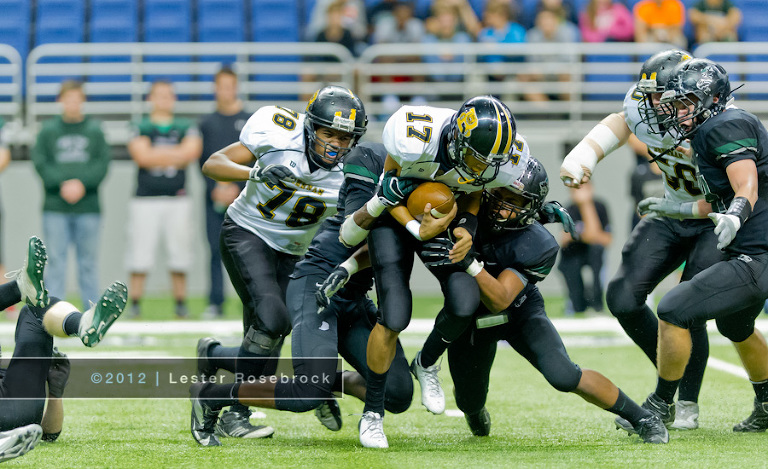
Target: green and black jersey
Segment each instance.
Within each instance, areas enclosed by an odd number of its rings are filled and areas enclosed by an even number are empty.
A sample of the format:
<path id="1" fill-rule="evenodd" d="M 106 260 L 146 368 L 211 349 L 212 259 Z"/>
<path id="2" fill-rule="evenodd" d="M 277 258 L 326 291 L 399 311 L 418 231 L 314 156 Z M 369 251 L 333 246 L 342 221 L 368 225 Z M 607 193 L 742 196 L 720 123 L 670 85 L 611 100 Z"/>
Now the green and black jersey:
<path id="1" fill-rule="evenodd" d="M 151 169 L 139 168 L 137 181 L 136 196 L 141 197 L 170 196 L 185 195 L 185 170 L 174 167 L 157 167 Z M 154 123 L 146 116 L 135 128 L 135 136 L 145 136 L 149 138 L 153 147 L 178 145 L 186 136 L 199 136 L 199 131 L 191 120 L 179 118 L 174 118 L 169 124 L 160 124 Z"/>

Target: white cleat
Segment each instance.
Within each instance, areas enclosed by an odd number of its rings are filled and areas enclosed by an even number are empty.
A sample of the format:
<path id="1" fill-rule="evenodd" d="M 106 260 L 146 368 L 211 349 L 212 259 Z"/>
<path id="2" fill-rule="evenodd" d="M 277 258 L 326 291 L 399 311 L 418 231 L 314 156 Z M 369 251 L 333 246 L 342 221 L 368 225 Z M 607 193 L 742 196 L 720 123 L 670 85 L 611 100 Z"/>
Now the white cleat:
<path id="1" fill-rule="evenodd" d="M 22 456 L 34 448 L 41 438 L 43 432 L 41 426 L 37 424 L 31 424 L 0 433 L 0 462 L 2 462 Z"/>
<path id="2" fill-rule="evenodd" d="M 412 362 L 410 368 L 411 371 L 418 381 L 421 388 L 421 393 L 422 405 L 430 412 L 437 415 L 444 413 L 445 409 L 445 396 L 439 380 L 438 374 L 441 368 L 438 363 L 426 368 L 418 364 L 420 352 Z"/>
<path id="3" fill-rule="evenodd" d="M 693 430 L 698 428 L 699 407 L 696 402 L 679 400 L 676 406 L 676 413 L 674 422 L 670 428 L 680 430 Z"/>
<path id="4" fill-rule="evenodd" d="M 388 442 L 383 430 L 383 418 L 380 414 L 370 411 L 364 413 L 359 423 L 359 435 L 361 446 L 368 448 L 388 448 Z"/>

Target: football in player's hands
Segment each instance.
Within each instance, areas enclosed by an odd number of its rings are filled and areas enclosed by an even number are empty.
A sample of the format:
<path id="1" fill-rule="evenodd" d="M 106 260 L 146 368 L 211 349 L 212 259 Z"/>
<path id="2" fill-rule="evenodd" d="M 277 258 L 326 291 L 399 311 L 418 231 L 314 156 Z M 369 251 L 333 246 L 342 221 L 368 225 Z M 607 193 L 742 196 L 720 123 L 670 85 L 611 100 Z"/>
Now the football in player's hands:
<path id="1" fill-rule="evenodd" d="M 432 206 L 430 213 L 434 218 L 442 218 L 450 214 L 455 204 L 455 199 L 453 194 L 449 187 L 442 183 L 438 182 L 424 182 L 417 187 L 410 195 L 407 200 L 407 207 L 411 215 L 415 218 L 420 221 L 423 216 L 425 208 L 428 203 Z"/>

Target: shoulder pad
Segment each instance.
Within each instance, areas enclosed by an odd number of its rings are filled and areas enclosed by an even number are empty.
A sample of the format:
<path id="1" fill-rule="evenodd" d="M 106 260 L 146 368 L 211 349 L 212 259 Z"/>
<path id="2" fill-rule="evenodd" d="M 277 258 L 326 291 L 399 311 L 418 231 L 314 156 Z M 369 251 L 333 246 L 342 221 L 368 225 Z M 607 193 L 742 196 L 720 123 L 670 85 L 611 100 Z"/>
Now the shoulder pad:
<path id="1" fill-rule="evenodd" d="M 247 121 L 240 134 L 240 142 L 250 150 L 256 157 L 271 149 L 279 149 L 304 150 L 304 115 L 276 106 L 265 106 L 256 111 Z"/>

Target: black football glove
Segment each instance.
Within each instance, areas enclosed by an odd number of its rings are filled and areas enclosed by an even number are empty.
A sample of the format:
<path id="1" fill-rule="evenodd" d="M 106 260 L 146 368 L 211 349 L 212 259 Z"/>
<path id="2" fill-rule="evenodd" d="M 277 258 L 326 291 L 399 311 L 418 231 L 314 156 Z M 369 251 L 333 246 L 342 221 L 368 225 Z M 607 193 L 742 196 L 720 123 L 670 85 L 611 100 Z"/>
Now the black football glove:
<path id="1" fill-rule="evenodd" d="M 322 310 L 329 306 L 331 298 L 348 282 L 350 275 L 346 269 L 340 265 L 335 269 L 321 285 L 319 285 L 315 293 L 315 296 L 318 307 L 318 314 L 322 313 Z"/>
<path id="2" fill-rule="evenodd" d="M 399 204 L 404 200 L 424 181 L 419 179 L 404 177 L 400 177 L 396 176 L 396 170 L 392 169 L 384 174 L 377 191 L 377 196 L 382 204 L 389 207 L 395 206 Z"/>
<path id="3" fill-rule="evenodd" d="M 65 387 L 68 381 L 71 366 L 68 358 L 66 354 L 60 352 L 55 346 L 52 353 L 52 360 L 48 372 L 47 380 L 49 393 L 52 397 L 57 398 L 63 397 Z"/>
<path id="4" fill-rule="evenodd" d="M 558 201 L 551 201 L 545 203 L 538 212 L 539 221 L 543 224 L 552 223 L 562 223 L 564 231 L 570 234 L 573 239 L 578 239 L 578 235 L 575 224 L 567 210 Z"/>
<path id="5" fill-rule="evenodd" d="M 422 244 L 420 253 L 420 257 L 426 267 L 431 267 L 454 266 L 459 270 L 464 271 L 476 260 L 477 255 L 472 248 L 460 262 L 453 263 L 449 257 L 450 251 L 454 247 L 455 242 L 447 237 L 442 236 L 433 238 Z"/>
<path id="6" fill-rule="evenodd" d="M 288 168 L 282 165 L 271 164 L 264 167 L 262 167 L 258 163 L 250 170 L 249 180 L 256 182 L 267 182 L 276 185 L 281 181 L 290 182 L 295 181 L 295 176 Z"/>

